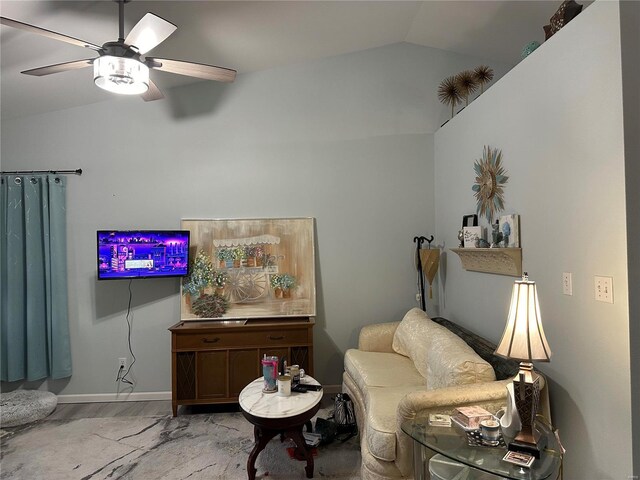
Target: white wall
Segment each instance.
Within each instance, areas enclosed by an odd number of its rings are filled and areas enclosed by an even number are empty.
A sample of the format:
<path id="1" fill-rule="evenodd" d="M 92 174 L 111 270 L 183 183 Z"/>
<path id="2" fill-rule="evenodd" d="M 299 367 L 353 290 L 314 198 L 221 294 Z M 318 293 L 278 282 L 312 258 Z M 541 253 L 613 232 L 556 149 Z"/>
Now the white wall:
<path id="1" fill-rule="evenodd" d="M 501 149 L 508 175 L 505 213 L 520 213 L 524 268 L 537 283 L 545 331 L 553 353 L 551 363 L 535 365 L 551 380 L 552 415 L 567 449 L 565 475 L 566 479 L 626 479 L 632 474 L 629 327 L 623 125 L 619 5 L 615 2 L 596 2 L 499 81 L 493 88 L 435 134 L 436 235 L 454 248 L 462 215 L 476 211 L 471 189 L 474 180 L 473 161 L 481 156 L 484 144 Z M 504 328 L 513 278 L 464 271 L 455 253 L 447 253 L 443 303 L 444 315 L 497 342 Z M 614 305 L 594 301 L 594 275 L 614 276 Z M 573 272 L 573 296 L 562 295 L 562 272 Z"/>
<path id="2" fill-rule="evenodd" d="M 410 44 L 400 44 L 241 76 L 233 84 L 225 86 L 204 82 L 169 92 L 168 100 L 146 104 L 135 98 L 116 98 L 102 103 L 2 123 L 2 170 L 83 167 L 84 175 L 68 178 L 70 318 L 74 376 L 69 380 L 49 386 L 62 394 L 114 393 L 117 358 L 127 355 L 125 314 L 128 297 L 127 282 L 95 282 L 95 230 L 108 228 L 178 228 L 181 218 L 239 218 L 309 216 L 317 218 L 317 324 L 315 328 L 316 377 L 327 384 L 341 383 L 343 351 L 355 345 L 361 325 L 397 319 L 415 303 L 415 275 L 413 267 L 413 237 L 434 232 L 433 161 L 433 132 L 446 119 L 447 109 L 439 104 L 435 94 L 438 82 L 447 75 L 478 65 L 480 61 Z M 179 320 L 178 280 L 138 280 L 133 283 L 133 347 L 138 359 L 133 371 L 137 393 L 170 390 L 170 348 L 168 327 Z M 507 70 L 497 67 L 497 77 Z"/>

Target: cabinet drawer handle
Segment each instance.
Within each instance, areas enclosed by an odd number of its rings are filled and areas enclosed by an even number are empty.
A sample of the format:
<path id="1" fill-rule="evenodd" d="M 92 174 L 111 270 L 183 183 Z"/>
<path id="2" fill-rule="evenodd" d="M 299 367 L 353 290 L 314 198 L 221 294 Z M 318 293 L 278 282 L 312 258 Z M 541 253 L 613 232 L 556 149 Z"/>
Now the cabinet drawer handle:
<path id="1" fill-rule="evenodd" d="M 205 343 L 216 343 L 221 339 L 218 337 L 216 337 L 212 339 L 204 338 L 202 338 L 202 342 Z"/>
<path id="2" fill-rule="evenodd" d="M 283 335 L 279 336 L 268 336 L 269 340 L 281 340 L 285 338 L 285 336 Z"/>

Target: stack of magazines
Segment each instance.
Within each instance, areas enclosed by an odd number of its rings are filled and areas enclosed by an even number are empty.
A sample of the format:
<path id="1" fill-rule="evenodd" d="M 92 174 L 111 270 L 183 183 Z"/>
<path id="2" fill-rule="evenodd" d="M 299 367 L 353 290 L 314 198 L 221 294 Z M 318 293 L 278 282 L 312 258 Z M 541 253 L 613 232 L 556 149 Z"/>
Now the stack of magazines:
<path id="1" fill-rule="evenodd" d="M 303 433 L 304 439 L 307 446 L 314 447 L 318 446 L 320 443 L 321 439 L 321 435 L 316 433 L 304 432 Z"/>
<path id="2" fill-rule="evenodd" d="M 451 416 L 444 414 L 429 414 L 429 426 L 434 426 L 451 427 Z"/>

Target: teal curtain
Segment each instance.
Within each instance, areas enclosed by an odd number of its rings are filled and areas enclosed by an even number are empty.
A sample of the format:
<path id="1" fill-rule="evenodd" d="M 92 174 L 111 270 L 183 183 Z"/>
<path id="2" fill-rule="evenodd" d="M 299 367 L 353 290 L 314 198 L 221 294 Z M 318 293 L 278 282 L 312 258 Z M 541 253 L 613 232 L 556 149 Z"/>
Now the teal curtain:
<path id="1" fill-rule="evenodd" d="M 71 376 L 71 361 L 68 318 L 66 232 L 66 178 L 56 175 L 1 175 L 0 214 L 0 332 L 0 376 L 2 381 L 37 380 L 49 377 L 56 379 Z"/>

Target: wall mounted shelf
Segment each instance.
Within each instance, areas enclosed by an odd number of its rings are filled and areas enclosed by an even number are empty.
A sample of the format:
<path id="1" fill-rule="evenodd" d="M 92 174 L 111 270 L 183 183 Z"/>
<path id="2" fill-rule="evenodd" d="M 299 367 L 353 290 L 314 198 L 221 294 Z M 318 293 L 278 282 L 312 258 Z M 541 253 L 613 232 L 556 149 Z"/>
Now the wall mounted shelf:
<path id="1" fill-rule="evenodd" d="M 461 260 L 462 266 L 465 270 L 519 277 L 522 276 L 522 248 L 456 248 L 451 250 L 457 254 Z"/>

